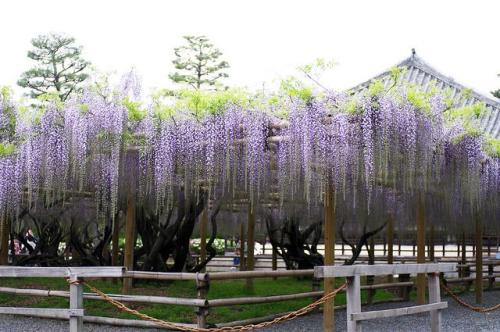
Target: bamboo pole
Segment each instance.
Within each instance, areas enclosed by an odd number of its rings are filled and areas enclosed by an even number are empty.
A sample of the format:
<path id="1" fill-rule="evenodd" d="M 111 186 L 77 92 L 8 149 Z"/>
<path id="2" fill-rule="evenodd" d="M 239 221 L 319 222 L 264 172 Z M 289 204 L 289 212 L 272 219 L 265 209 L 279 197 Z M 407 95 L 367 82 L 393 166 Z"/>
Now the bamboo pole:
<path id="1" fill-rule="evenodd" d="M 334 195 L 333 188 L 328 184 L 325 196 L 324 211 L 324 238 L 325 248 L 324 265 L 326 266 L 335 264 L 335 230 L 334 199 Z M 323 316 L 323 330 L 326 332 L 334 331 L 334 299 L 330 299 L 324 303 Z M 325 295 L 331 293 L 335 288 L 335 278 L 324 278 L 324 291 Z"/>
<path id="2" fill-rule="evenodd" d="M 393 264 L 394 260 L 393 252 L 394 238 L 394 225 L 393 218 L 392 214 L 389 214 L 388 218 L 387 231 L 387 245 L 388 249 L 387 254 L 387 263 L 389 264 Z M 389 283 L 393 282 L 393 275 L 389 275 L 387 279 Z"/>
<path id="3" fill-rule="evenodd" d="M 0 265 L 8 265 L 9 238 L 10 228 L 10 224 L 8 220 L 8 219 L 4 217 L 6 216 L 0 215 Z"/>
<path id="4" fill-rule="evenodd" d="M 246 270 L 253 271 L 255 263 L 254 257 L 255 235 L 255 215 L 253 210 L 253 206 L 249 203 L 248 212 L 248 231 L 247 235 L 248 243 L 247 248 L 247 253 Z M 246 286 L 247 290 L 254 291 L 254 286 L 253 279 L 250 278 L 246 280 Z"/>
<path id="5" fill-rule="evenodd" d="M 416 213 L 417 225 L 417 263 L 425 263 L 425 209 L 424 194 L 420 192 L 417 198 L 417 209 Z M 417 304 L 421 305 L 425 303 L 426 282 L 426 278 L 425 274 L 417 274 L 416 284 L 417 288 L 417 296 L 416 300 Z"/>
<path id="6" fill-rule="evenodd" d="M 475 291 L 476 303 L 482 304 L 483 298 L 483 255 L 482 251 L 483 247 L 483 234 L 482 219 L 479 212 L 475 212 L 475 244 L 476 248 L 475 253 L 476 276 L 475 285 Z"/>
<path id="7" fill-rule="evenodd" d="M 200 226 L 200 261 L 203 262 L 206 260 L 207 254 L 206 241 L 207 237 L 208 215 L 208 204 L 203 210 L 201 215 Z M 201 272 L 205 272 L 205 266 Z"/>

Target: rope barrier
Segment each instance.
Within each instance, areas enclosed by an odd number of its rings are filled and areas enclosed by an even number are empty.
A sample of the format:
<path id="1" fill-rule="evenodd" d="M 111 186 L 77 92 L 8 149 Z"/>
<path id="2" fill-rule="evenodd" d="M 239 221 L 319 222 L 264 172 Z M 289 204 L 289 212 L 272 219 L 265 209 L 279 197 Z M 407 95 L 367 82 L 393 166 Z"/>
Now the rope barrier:
<path id="1" fill-rule="evenodd" d="M 185 332 L 233 332 L 248 331 L 265 327 L 291 320 L 309 313 L 319 306 L 323 304 L 327 301 L 335 297 L 337 293 L 343 290 L 347 287 L 346 283 L 328 294 L 325 295 L 316 301 L 302 308 L 271 320 L 257 324 L 252 324 L 240 326 L 216 328 L 206 328 L 190 327 L 158 319 L 139 312 L 136 310 L 129 308 L 121 302 L 113 299 L 98 289 L 83 281 L 67 280 L 71 284 L 81 284 L 87 287 L 106 301 L 121 310 L 129 313 L 144 320 L 152 322 L 159 326 L 169 329 L 172 329 Z"/>
<path id="2" fill-rule="evenodd" d="M 450 288 L 442 282 L 441 281 L 441 285 L 446 292 L 458 303 L 463 306 L 473 311 L 480 313 L 486 313 L 494 311 L 500 309 L 500 303 L 494 306 L 490 307 L 481 307 L 473 306 L 467 303 L 463 300 L 459 298 L 456 294 L 454 294 Z"/>

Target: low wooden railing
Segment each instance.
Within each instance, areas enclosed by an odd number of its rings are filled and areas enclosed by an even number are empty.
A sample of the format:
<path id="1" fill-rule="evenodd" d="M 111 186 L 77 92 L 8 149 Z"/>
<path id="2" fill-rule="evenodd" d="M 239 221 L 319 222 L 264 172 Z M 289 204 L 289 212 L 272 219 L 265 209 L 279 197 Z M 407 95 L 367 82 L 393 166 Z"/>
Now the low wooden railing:
<path id="1" fill-rule="evenodd" d="M 207 316 L 211 308 L 236 305 L 269 303 L 308 298 L 315 299 L 325 295 L 319 286 L 319 279 L 314 279 L 314 270 L 243 271 L 204 273 L 164 273 L 133 271 L 127 271 L 121 267 L 77 267 L 73 268 L 59 267 L 50 268 L 34 267 L 0 267 L 0 277 L 43 277 L 66 278 L 73 280 L 101 278 L 124 278 L 165 281 L 187 280 L 195 282 L 197 289 L 197 298 L 186 298 L 155 296 L 109 294 L 112 299 L 126 303 L 130 302 L 187 306 L 195 308 L 197 316 L 197 327 L 207 327 Z M 0 307 L 0 313 L 26 315 L 50 318 L 69 319 L 73 331 L 78 331 L 84 321 L 120 325 L 142 327 L 155 327 L 154 323 L 143 321 L 117 319 L 113 318 L 84 316 L 83 305 L 83 299 L 104 300 L 95 293 L 83 293 L 83 286 L 76 283 L 70 283 L 70 291 L 54 290 L 23 289 L 4 287 L 0 287 L 0 293 L 34 296 L 50 296 L 70 298 L 70 309 L 50 309 L 10 308 Z M 264 296 L 212 299 L 208 298 L 210 283 L 216 281 L 267 278 L 282 278 L 285 277 L 312 277 L 312 291 L 291 294 Z M 409 273 L 403 271 L 399 272 L 399 281 L 369 285 L 362 285 L 360 289 L 365 290 L 388 289 L 395 288 L 399 289 L 399 300 L 408 301 L 410 292 L 413 286 Z M 245 321 L 245 323 L 255 323 L 273 317 L 269 316 Z M 239 325 L 243 322 L 235 322 L 216 325 L 221 326 Z M 484 277 L 494 283 L 496 274 Z M 409 266 L 414 264 L 394 264 L 394 266 Z M 455 279 L 448 279 L 447 283 L 452 283 Z M 371 265 L 376 268 L 381 265 Z M 463 283 L 468 280 L 458 280 Z M 490 262 L 493 266 L 497 262 Z M 336 269 L 343 268 L 337 265 Z"/>
<path id="2" fill-rule="evenodd" d="M 391 264 L 369 265 L 337 266 L 319 266 L 315 268 L 315 276 L 319 278 L 326 278 L 345 277 L 347 280 L 346 299 L 347 307 L 347 331 L 352 332 L 361 331 L 361 321 L 378 318 L 382 318 L 413 314 L 425 312 L 430 312 L 431 318 L 431 332 L 441 332 L 441 309 L 447 308 L 447 302 L 441 302 L 440 291 L 440 273 L 451 272 L 456 271 L 456 264 L 452 263 L 427 263 L 425 264 Z M 409 274 L 416 274 L 419 273 L 424 273 L 428 275 L 429 304 L 393 309 L 364 312 L 361 311 L 360 277 L 371 275 L 375 276 L 382 275 Z"/>

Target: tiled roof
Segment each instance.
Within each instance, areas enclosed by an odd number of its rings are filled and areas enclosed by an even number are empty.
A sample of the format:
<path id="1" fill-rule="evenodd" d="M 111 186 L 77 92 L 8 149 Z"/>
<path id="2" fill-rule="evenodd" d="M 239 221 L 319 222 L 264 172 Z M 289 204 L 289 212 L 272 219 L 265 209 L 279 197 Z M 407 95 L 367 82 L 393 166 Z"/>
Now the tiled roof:
<path id="1" fill-rule="evenodd" d="M 454 81 L 453 79 L 442 74 L 427 64 L 413 52 L 412 56 L 398 64 L 397 67 L 406 67 L 406 71 L 403 76 L 400 82 L 412 83 L 418 85 L 426 92 L 431 86 L 430 82 L 434 81 L 434 86 L 440 89 L 449 89 L 451 92 L 451 97 L 455 100 L 459 107 L 467 106 L 479 102 L 483 102 L 486 106 L 487 112 L 481 115 L 480 122 L 480 126 L 483 131 L 496 138 L 500 138 L 500 101 L 485 96 Z M 391 84 L 390 69 L 367 81 L 356 86 L 350 90 L 354 92 L 366 89 L 373 80 L 381 80 L 386 88 Z M 460 92 L 468 91 L 466 99 Z"/>

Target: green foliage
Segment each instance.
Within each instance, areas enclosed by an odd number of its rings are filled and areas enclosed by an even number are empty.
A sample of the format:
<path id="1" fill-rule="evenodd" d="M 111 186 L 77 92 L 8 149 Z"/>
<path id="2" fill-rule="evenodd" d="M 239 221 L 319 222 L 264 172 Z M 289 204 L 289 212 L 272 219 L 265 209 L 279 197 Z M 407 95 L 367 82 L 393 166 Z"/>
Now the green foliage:
<path id="1" fill-rule="evenodd" d="M 229 66 L 228 62 L 221 60 L 222 52 L 211 44 L 206 36 L 183 36 L 187 44 L 183 46 L 174 49 L 174 53 L 176 57 L 173 63 L 177 71 L 169 75 L 170 79 L 176 83 L 184 83 L 198 90 L 205 86 L 212 87 L 216 87 L 222 78 L 229 77 L 225 71 Z"/>
<path id="2" fill-rule="evenodd" d="M 362 110 L 363 109 L 359 107 L 358 102 L 355 98 L 351 98 L 345 105 L 343 105 L 342 111 L 344 111 L 348 113 L 349 114 L 353 114 L 360 113 Z"/>
<path id="3" fill-rule="evenodd" d="M 369 85 L 368 90 L 368 94 L 371 96 L 377 96 L 381 94 L 384 90 L 384 86 L 381 80 L 375 80 Z"/>
<path id="4" fill-rule="evenodd" d="M 123 106 L 127 109 L 128 119 L 131 121 L 140 121 L 144 119 L 147 113 L 147 111 L 143 109 L 141 109 L 142 103 L 133 101 L 128 97 L 125 97 L 122 101 Z"/>
<path id="5" fill-rule="evenodd" d="M 89 105 L 85 103 L 81 103 L 83 104 L 79 104 L 78 106 L 80 110 L 83 114 L 86 114 L 89 110 Z"/>
<path id="6" fill-rule="evenodd" d="M 74 92 L 79 90 L 79 84 L 83 82 L 88 76 L 84 71 L 90 63 L 81 57 L 81 47 L 76 45 L 74 38 L 57 34 L 39 35 L 31 41 L 33 48 L 28 52 L 27 56 L 35 62 L 34 67 L 23 73 L 18 82 L 19 86 L 30 89 L 30 93 L 31 97 L 36 98 L 41 95 L 54 92 L 59 95 L 60 100 L 64 101 Z"/>
<path id="7" fill-rule="evenodd" d="M 252 99 L 248 92 L 242 89 L 230 89 L 219 91 L 209 91 L 181 89 L 183 90 L 163 90 L 156 92 L 153 96 L 153 114 L 158 119 L 164 119 L 175 116 L 187 111 L 191 115 L 199 119 L 209 115 L 215 115 L 224 112 L 227 106 L 231 104 L 243 107 L 250 107 L 252 103 Z"/>
<path id="8" fill-rule="evenodd" d="M 51 104 L 57 107 L 57 109 L 62 110 L 64 107 L 64 101 L 60 99 L 60 95 L 58 92 L 52 91 L 50 92 L 44 93 L 37 96 L 37 100 L 41 102 L 43 104 Z"/>
<path id="9" fill-rule="evenodd" d="M 425 113 L 429 114 L 431 109 L 429 100 L 432 94 L 431 93 L 427 93 L 423 91 L 415 85 L 409 85 L 406 91 L 406 96 L 409 103 L 419 110 Z"/>
<path id="10" fill-rule="evenodd" d="M 8 124 L 0 128 L 0 140 L 10 140 L 14 137 L 15 133 L 16 123 L 16 111 L 14 105 L 11 100 L 12 91 L 9 87 L 5 86 L 0 88 L 0 107 L 2 111 L 2 116 L 6 116 L 8 119 Z"/>
<path id="11" fill-rule="evenodd" d="M 280 82 L 280 91 L 286 96 L 299 99 L 305 102 L 309 102 L 313 97 L 313 91 L 311 87 L 306 85 L 295 77 L 290 76 Z"/>
<path id="12" fill-rule="evenodd" d="M 395 85 L 405 73 L 406 73 L 407 69 L 405 66 L 399 67 L 395 66 L 390 69 L 390 76 L 393 81 Z"/>
<path id="13" fill-rule="evenodd" d="M 500 158 L 500 139 L 493 138 L 491 137 L 487 137 L 484 142 L 483 147 L 484 151 L 490 156 L 493 157 Z"/>
<path id="14" fill-rule="evenodd" d="M 336 64 L 337 63 L 333 60 L 327 60 L 323 58 L 316 58 L 312 63 L 306 64 L 298 67 L 297 69 L 303 73 L 307 75 L 311 75 L 318 76 L 322 74 L 324 72 L 333 68 Z"/>
<path id="15" fill-rule="evenodd" d="M 469 122 L 479 119 L 482 114 L 486 111 L 486 107 L 483 102 L 479 102 L 472 105 L 459 108 L 456 108 L 448 110 L 444 113 L 446 119 L 450 121 L 455 120 L 460 120 L 468 123 Z"/>
<path id="16" fill-rule="evenodd" d="M 3 157 L 11 155 L 16 152 L 16 146 L 12 143 L 0 143 L 0 157 Z"/>

